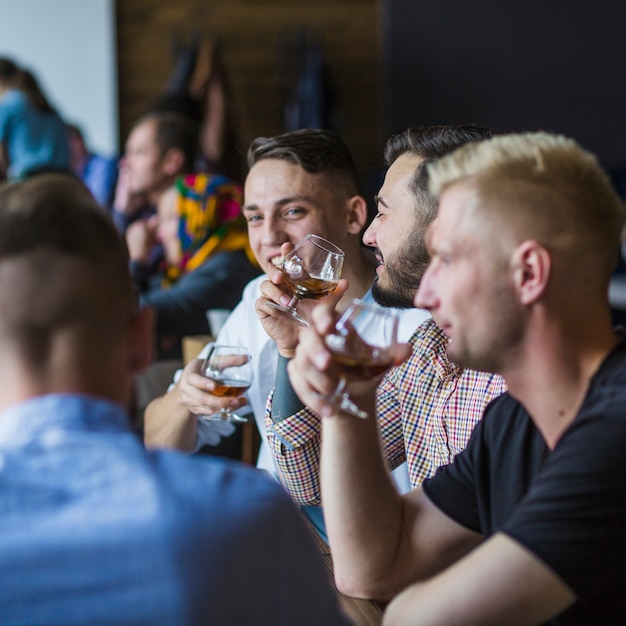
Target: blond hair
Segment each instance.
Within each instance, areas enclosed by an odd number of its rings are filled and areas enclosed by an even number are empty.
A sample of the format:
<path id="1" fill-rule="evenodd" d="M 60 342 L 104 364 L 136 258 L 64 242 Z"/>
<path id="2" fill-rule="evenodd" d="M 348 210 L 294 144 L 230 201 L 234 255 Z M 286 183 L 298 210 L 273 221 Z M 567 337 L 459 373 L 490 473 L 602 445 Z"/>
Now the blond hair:
<path id="1" fill-rule="evenodd" d="M 501 135 L 485 141 L 466 145 L 429 166 L 429 189 L 438 198 L 450 186 L 461 183 L 469 185 L 477 194 L 477 206 L 506 223 L 519 239 L 533 238 L 550 248 L 559 248 L 567 253 L 596 254 L 607 277 L 616 266 L 621 231 L 624 221 L 624 207 L 594 155 L 584 150 L 573 140 L 561 135 L 538 132 L 519 134 Z"/>

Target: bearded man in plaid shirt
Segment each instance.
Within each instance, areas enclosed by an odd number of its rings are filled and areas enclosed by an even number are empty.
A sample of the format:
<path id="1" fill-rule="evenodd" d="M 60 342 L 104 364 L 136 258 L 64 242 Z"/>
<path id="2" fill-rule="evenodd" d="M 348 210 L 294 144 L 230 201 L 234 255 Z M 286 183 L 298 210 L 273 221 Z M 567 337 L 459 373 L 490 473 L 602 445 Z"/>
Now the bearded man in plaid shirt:
<path id="1" fill-rule="evenodd" d="M 412 354 L 406 361 L 388 371 L 378 386 L 372 381 L 371 398 L 362 403 L 375 408 L 384 451 L 390 470 L 407 461 L 412 489 L 418 486 L 440 466 L 450 463 L 465 446 L 475 425 L 481 418 L 486 405 L 507 389 L 500 376 L 460 368 L 448 359 L 446 351 L 447 337 L 431 318 L 419 325 L 411 338 Z M 377 277 L 372 289 L 373 298 L 385 307 L 412 308 L 415 293 L 430 259 L 424 241 L 427 226 L 437 217 L 437 203 L 428 190 L 426 166 L 467 143 L 484 139 L 491 135 L 490 130 L 474 126 L 413 127 L 390 138 L 385 149 L 385 160 L 388 167 L 383 185 L 376 197 L 377 213 L 363 237 L 363 242 L 373 249 L 378 262 Z M 268 438 L 282 482 L 294 500 L 301 505 L 320 505 L 319 459 L 320 455 L 320 417 L 300 402 L 291 387 L 287 374 L 287 358 L 279 358 L 276 387 L 269 399 L 266 414 Z"/>

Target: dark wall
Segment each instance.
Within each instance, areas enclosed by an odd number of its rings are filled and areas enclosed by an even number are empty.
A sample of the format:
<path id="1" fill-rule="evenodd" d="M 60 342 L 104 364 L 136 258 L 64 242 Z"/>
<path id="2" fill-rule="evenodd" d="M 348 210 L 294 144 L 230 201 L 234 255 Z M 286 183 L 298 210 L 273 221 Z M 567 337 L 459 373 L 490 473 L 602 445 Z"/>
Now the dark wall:
<path id="1" fill-rule="evenodd" d="M 378 0 L 116 0 L 121 140 L 123 144 L 131 125 L 144 111 L 147 103 L 163 88 L 173 68 L 173 48 L 177 41 L 188 42 L 196 35 L 211 35 L 221 41 L 223 61 L 231 92 L 230 106 L 234 116 L 241 151 L 245 152 L 251 140 L 260 135 L 271 135 L 282 132 L 284 103 L 295 87 L 299 74 L 297 44 L 303 31 L 322 45 L 337 103 L 337 128 L 350 146 L 360 169 L 364 172 L 380 164 L 383 138 L 381 85 L 380 5 Z"/>
<path id="2" fill-rule="evenodd" d="M 385 56 L 387 84 L 386 120 L 388 132 L 396 132 L 415 124 L 474 122 L 491 126 L 501 131 L 544 129 L 567 134 L 598 155 L 605 165 L 612 169 L 626 168 L 626 134 L 623 129 L 626 113 L 626 3 L 622 0 L 526 0 L 522 2 L 511 0 L 435 0 L 385 0 Z"/>

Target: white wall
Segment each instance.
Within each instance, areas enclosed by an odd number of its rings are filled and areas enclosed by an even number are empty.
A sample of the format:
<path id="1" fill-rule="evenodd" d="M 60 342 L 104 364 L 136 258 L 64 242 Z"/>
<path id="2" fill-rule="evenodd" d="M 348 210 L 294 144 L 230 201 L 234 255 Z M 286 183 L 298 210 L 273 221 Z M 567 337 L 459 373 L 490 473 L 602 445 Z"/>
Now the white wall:
<path id="1" fill-rule="evenodd" d="M 117 73 L 116 69 L 115 0 L 0 0 L 0 56 L 11 57 L 16 63 L 33 71 L 45 94 L 64 120 L 77 124 L 84 130 L 89 147 L 103 153 L 115 156 L 118 151 Z"/>

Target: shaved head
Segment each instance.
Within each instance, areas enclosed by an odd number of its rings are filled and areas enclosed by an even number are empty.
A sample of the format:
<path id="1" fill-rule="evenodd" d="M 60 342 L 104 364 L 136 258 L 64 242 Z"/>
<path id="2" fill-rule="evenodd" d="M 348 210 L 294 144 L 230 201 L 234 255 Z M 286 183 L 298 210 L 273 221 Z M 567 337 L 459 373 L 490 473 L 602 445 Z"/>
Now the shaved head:
<path id="1" fill-rule="evenodd" d="M 83 364 L 96 357 L 101 358 L 119 343 L 128 327 L 134 304 L 125 248 L 113 224 L 81 182 L 68 175 L 42 175 L 32 179 L 0 188 L 0 350 L 17 354 L 25 365 L 35 371 L 52 367 L 61 354 L 72 353 Z"/>

